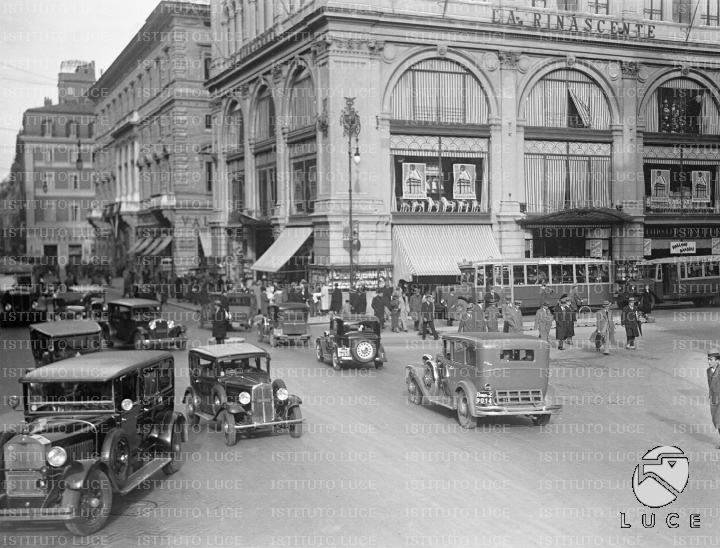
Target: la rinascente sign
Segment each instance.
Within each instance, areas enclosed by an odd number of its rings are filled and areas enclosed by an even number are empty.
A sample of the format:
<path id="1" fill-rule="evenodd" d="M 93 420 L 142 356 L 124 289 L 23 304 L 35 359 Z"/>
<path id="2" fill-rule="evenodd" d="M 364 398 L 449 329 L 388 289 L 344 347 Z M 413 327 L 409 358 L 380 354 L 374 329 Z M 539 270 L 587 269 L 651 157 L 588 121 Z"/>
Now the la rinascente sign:
<path id="1" fill-rule="evenodd" d="M 654 39 L 656 26 L 637 23 L 621 22 L 591 17 L 578 17 L 574 15 L 528 12 L 520 10 L 509 10 L 498 8 L 493 8 L 492 23 L 511 26 L 537 29 L 556 30 L 581 33 L 604 34 L 621 38 L 625 37 Z"/>

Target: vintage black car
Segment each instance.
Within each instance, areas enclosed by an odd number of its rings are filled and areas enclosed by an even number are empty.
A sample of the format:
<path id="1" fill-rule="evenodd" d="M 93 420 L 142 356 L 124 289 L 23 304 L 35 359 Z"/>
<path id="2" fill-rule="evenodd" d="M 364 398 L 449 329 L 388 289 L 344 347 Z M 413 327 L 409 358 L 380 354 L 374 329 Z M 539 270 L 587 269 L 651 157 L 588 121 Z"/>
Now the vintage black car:
<path id="1" fill-rule="evenodd" d="M 68 288 L 61 287 L 54 292 L 52 301 L 53 305 L 53 318 L 56 320 L 75 319 L 91 319 L 98 320 L 102 318 L 105 301 L 105 291 L 102 286 L 92 285 L 84 285 L 82 286 L 72 286 Z"/>
<path id="2" fill-rule="evenodd" d="M 272 304 L 268 306 L 268 314 L 257 327 L 257 342 L 262 342 L 267 338 L 271 347 L 275 347 L 286 342 L 299 342 L 305 346 L 309 344 L 311 336 L 308 326 L 309 306 L 303 303 L 293 303 Z"/>
<path id="3" fill-rule="evenodd" d="M 257 310 L 253 310 L 251 303 L 254 297 L 249 293 L 236 292 L 220 293 L 213 292 L 208 294 L 209 298 L 209 302 L 199 310 L 199 327 L 203 328 L 205 324 L 212 324 L 212 312 L 214 308 L 212 304 L 216 301 L 220 301 L 221 305 L 228 313 L 228 329 L 235 330 L 247 330 L 251 328 L 253 319 Z"/>
<path id="4" fill-rule="evenodd" d="M 110 514 L 114 493 L 126 494 L 161 469 L 166 474 L 176 473 L 182 465 L 182 442 L 187 440 L 187 429 L 184 415 L 174 412 L 174 363 L 171 353 L 157 352 L 108 353 L 76 357 L 33 370 L 21 378 L 25 421 L 18 432 L 3 432 L 0 436 L 0 468 L 2 472 L 0 503 L 0 521 L 64 521 L 67 528 L 75 535 L 90 535 L 102 530 Z M 13 395 L 11 405 L 18 406 L 20 399 Z"/>
<path id="5" fill-rule="evenodd" d="M 122 299 L 108 303 L 107 308 L 107 320 L 101 322 L 103 337 L 108 346 L 112 347 L 115 343 L 124 344 L 132 344 L 136 350 L 155 348 L 169 349 L 173 348 L 182 350 L 186 349 L 187 344 L 186 327 L 171 320 L 163 319 L 160 304 L 156 301 L 141 299 Z"/>
<path id="6" fill-rule="evenodd" d="M 192 424 L 198 424 L 200 417 L 221 421 L 226 444 L 232 446 L 237 442 L 238 433 L 249 430 L 271 432 L 288 431 L 292 437 L 299 438 L 303 432 L 302 417 L 300 407 L 302 401 L 298 396 L 290 395 L 282 379 L 270 380 L 270 356 L 264 349 L 248 343 L 205 346 L 192 349 L 189 354 L 189 361 L 191 385 L 186 389 L 184 397 L 187 419 Z"/>
<path id="7" fill-rule="evenodd" d="M 381 369 L 387 360 L 385 352 L 381 342 L 381 331 L 379 321 L 375 316 L 352 316 L 350 317 L 334 317 L 330 323 L 330 330 L 325 332 L 316 340 L 316 354 L 318 362 L 324 362 L 326 357 L 330 357 L 334 370 L 340 370 L 344 365 L 356 364 L 365 365 L 373 363 L 376 369 Z"/>
<path id="8" fill-rule="evenodd" d="M 0 264 L 0 323 L 26 322 L 31 323 L 43 322 L 47 320 L 47 314 L 46 301 L 42 294 L 41 288 L 37 281 L 32 265 L 20 264 L 13 264 L 6 261 Z"/>
<path id="9" fill-rule="evenodd" d="M 46 322 L 30 325 L 30 336 L 31 350 L 37 367 L 78 355 L 101 351 L 103 346 L 101 326 L 97 322 L 89 320 L 67 320 L 65 321 Z"/>

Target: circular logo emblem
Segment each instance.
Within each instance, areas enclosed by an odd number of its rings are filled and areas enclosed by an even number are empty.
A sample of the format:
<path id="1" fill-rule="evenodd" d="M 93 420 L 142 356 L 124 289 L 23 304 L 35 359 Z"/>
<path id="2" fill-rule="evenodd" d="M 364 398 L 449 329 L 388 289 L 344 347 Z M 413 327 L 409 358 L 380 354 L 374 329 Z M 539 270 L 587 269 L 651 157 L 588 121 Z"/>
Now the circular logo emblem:
<path id="1" fill-rule="evenodd" d="M 641 464 L 637 465 L 634 471 L 632 486 L 637 500 L 647 507 L 654 508 L 659 508 L 672 503 L 687 485 L 689 478 L 689 461 L 680 448 L 672 446 L 659 446 L 645 453 Z"/>

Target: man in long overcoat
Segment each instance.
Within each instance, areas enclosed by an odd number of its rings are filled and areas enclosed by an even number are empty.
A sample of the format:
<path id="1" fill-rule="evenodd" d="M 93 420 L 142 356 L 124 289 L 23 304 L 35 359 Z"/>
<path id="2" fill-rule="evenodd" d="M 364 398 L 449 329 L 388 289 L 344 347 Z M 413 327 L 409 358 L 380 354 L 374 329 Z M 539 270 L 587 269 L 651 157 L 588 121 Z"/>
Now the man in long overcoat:
<path id="1" fill-rule="evenodd" d="M 635 339 L 642 334 L 639 320 L 639 316 L 635 298 L 631 297 L 628 301 L 628 305 L 623 309 L 621 317 L 621 324 L 625 327 L 627 339 L 626 349 L 636 349 Z"/>
<path id="2" fill-rule="evenodd" d="M 534 327 L 539 330 L 539 338 L 549 342 L 549 333 L 551 329 L 553 320 L 553 314 L 549 311 L 549 302 L 544 301 L 536 313 Z"/>
<path id="3" fill-rule="evenodd" d="M 469 303 L 466 309 L 461 315 L 459 322 L 458 328 L 458 332 L 472 332 L 476 331 L 475 326 L 475 320 L 474 307 L 473 303 Z"/>
<path id="4" fill-rule="evenodd" d="M 512 308 L 512 301 L 510 296 L 506 296 L 504 302 L 501 307 L 501 313 L 503 321 L 503 332 L 507 333 L 511 332 L 512 316 L 513 315 Z"/>
<path id="5" fill-rule="evenodd" d="M 414 322 L 414 328 L 417 332 L 419 329 L 419 316 L 422 302 L 422 298 L 420 294 L 420 287 L 413 287 L 413 294 L 409 298 L 409 307 L 410 315 Z"/>
<path id="6" fill-rule="evenodd" d="M 712 350 L 708 352 L 708 364 L 707 375 L 709 390 L 711 417 L 714 426 L 720 433 L 720 351 L 716 350 Z"/>
<path id="7" fill-rule="evenodd" d="M 498 332 L 499 330 L 498 321 L 501 314 L 499 309 L 497 305 L 497 301 L 494 300 L 488 304 L 486 302 L 485 316 L 487 331 L 490 332 Z"/>
<path id="8" fill-rule="evenodd" d="M 226 312 L 222 305 L 221 301 L 219 299 L 214 301 L 214 305 L 212 327 L 212 335 L 216 340 L 217 344 L 222 344 L 227 335 L 227 317 Z"/>
<path id="9" fill-rule="evenodd" d="M 556 338 L 558 342 L 558 350 L 564 350 L 564 341 L 574 335 L 573 322 L 573 315 L 572 310 L 569 305 L 567 295 L 563 295 L 555 309 L 554 314 L 556 325 Z"/>
<path id="10" fill-rule="evenodd" d="M 374 315 L 378 318 L 380 325 L 380 330 L 384 329 L 385 315 L 385 306 L 384 306 L 381 294 L 377 293 L 373 298 L 371 302 L 371 306 L 373 310 Z"/>
<path id="11" fill-rule="evenodd" d="M 615 341 L 615 326 L 609 308 L 611 303 L 606 299 L 603 304 L 603 308 L 596 313 L 596 329 L 594 333 L 595 339 L 594 341 L 597 353 L 601 351 L 601 346 L 604 355 L 609 355 L 610 343 Z"/>
<path id="12" fill-rule="evenodd" d="M 336 283 L 333 290 L 331 294 L 331 299 L 330 308 L 332 312 L 339 315 L 341 312 L 343 304 L 342 291 L 338 286 L 338 284 Z"/>
<path id="13" fill-rule="evenodd" d="M 439 337 L 439 336 L 434 325 L 434 314 L 435 310 L 432 293 L 428 291 L 424 297 L 420 312 L 422 324 L 422 339 L 425 340 L 428 327 L 431 331 L 436 341 Z"/>

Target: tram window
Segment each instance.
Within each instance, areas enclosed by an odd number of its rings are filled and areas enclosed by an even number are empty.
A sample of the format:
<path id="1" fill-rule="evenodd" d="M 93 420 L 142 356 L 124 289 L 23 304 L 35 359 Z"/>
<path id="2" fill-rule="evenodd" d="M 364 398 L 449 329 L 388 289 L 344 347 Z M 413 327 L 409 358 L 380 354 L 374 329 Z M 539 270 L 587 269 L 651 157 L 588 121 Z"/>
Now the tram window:
<path id="1" fill-rule="evenodd" d="M 595 281 L 601 283 L 605 283 L 609 282 L 609 270 L 607 265 L 599 265 L 598 270 L 598 275 Z"/>
<path id="2" fill-rule="evenodd" d="M 551 265 L 552 279 L 552 284 L 562 284 L 563 282 L 562 269 L 562 265 Z"/>
<path id="3" fill-rule="evenodd" d="M 573 284 L 573 270 L 572 265 L 564 265 L 566 266 L 562 266 L 562 277 L 563 283 Z"/>
<path id="4" fill-rule="evenodd" d="M 475 270 L 469 270 L 467 274 L 467 279 L 468 283 L 473 284 L 475 283 Z"/>
<path id="5" fill-rule="evenodd" d="M 485 286 L 485 280 L 484 267 L 480 267 L 477 271 L 477 278 L 476 276 L 477 283 L 476 285 L 481 287 Z"/>
<path id="6" fill-rule="evenodd" d="M 525 285 L 525 265 L 513 265 L 513 273 L 514 285 Z"/>
<path id="7" fill-rule="evenodd" d="M 591 265 L 588 267 L 589 281 L 592 282 L 596 281 L 598 274 L 597 266 L 595 265 Z"/>
<path id="8" fill-rule="evenodd" d="M 538 278 L 538 265 L 527 265 L 527 284 L 535 284 L 539 283 Z"/>
<path id="9" fill-rule="evenodd" d="M 539 265 L 538 268 L 538 282 L 539 284 L 546 283 L 549 281 L 549 269 L 548 265 Z"/>
<path id="10" fill-rule="evenodd" d="M 697 278 L 702 277 L 702 264 L 689 264 L 682 266 L 687 266 L 687 276 L 682 276 L 689 278 Z"/>
<path id="11" fill-rule="evenodd" d="M 495 266 L 495 280 L 494 284 L 497 286 L 505 286 L 509 285 L 509 266 Z"/>
<path id="12" fill-rule="evenodd" d="M 586 266 L 582 264 L 576 264 L 575 267 L 575 283 L 587 283 L 586 272 Z"/>
<path id="13" fill-rule="evenodd" d="M 714 276 L 720 276 L 720 271 L 719 266 L 717 262 L 708 262 L 704 264 L 705 272 L 705 277 Z"/>

